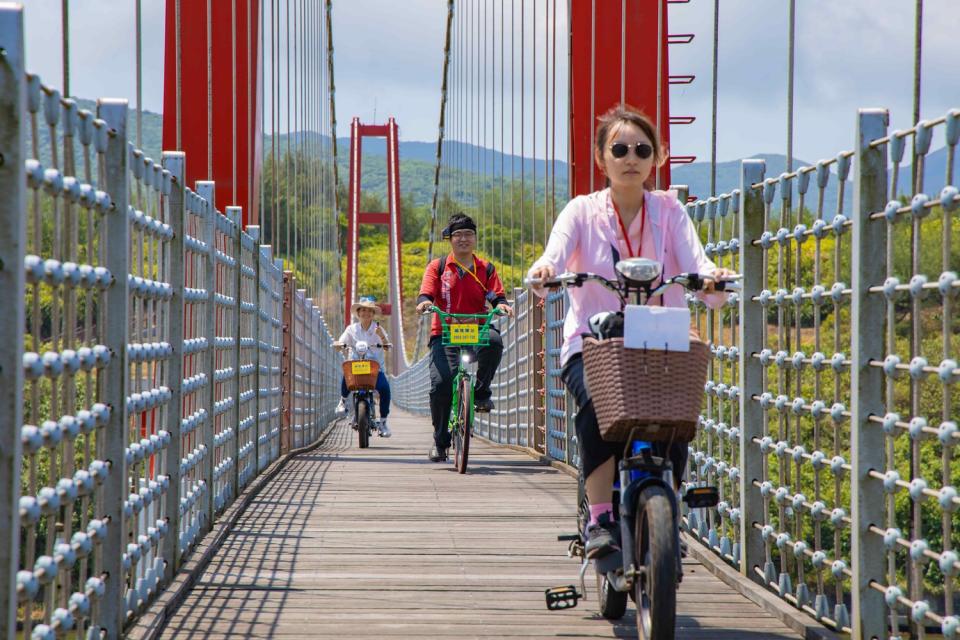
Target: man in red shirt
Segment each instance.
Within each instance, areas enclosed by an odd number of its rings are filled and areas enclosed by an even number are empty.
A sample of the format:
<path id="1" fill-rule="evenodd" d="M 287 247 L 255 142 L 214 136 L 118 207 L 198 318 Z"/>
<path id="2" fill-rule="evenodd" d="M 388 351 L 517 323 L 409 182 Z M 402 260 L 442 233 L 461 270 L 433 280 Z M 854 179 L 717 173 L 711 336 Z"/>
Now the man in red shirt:
<path id="1" fill-rule="evenodd" d="M 502 284 L 493 264 L 474 255 L 477 242 L 477 228 L 473 220 L 465 214 L 457 213 L 452 215 L 442 233 L 443 237 L 450 239 L 451 251 L 447 256 L 433 260 L 426 266 L 418 299 L 417 311 L 424 314 L 433 304 L 447 313 L 479 314 L 487 312 L 487 303 L 512 317 L 513 309 L 507 302 Z M 430 460 L 436 462 L 445 460 L 450 443 L 450 434 L 447 427 L 452 400 L 452 380 L 457 369 L 458 347 L 443 347 L 441 339 L 441 320 L 435 313 L 432 320 L 430 344 L 431 354 L 430 372 L 431 376 L 430 402 L 435 444 L 429 455 Z M 474 398 L 476 412 L 490 412 L 493 407 L 490 384 L 500 362 L 503 346 L 499 331 L 491 326 L 489 345 L 476 348 L 478 367 Z"/>

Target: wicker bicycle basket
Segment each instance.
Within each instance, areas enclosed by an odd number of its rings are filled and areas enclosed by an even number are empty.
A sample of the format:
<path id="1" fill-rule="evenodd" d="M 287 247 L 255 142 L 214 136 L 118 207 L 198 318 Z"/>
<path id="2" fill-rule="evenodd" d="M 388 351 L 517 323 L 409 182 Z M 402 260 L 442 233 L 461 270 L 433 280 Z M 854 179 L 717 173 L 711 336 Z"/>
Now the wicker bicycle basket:
<path id="1" fill-rule="evenodd" d="M 374 360 L 349 360 L 342 363 L 342 369 L 347 388 L 351 391 L 364 390 L 375 390 L 377 378 L 379 373 L 379 363 Z"/>
<path id="2" fill-rule="evenodd" d="M 633 349 L 624 348 L 622 338 L 599 340 L 587 336 L 583 341 L 583 359 L 586 384 L 593 402 L 601 435 L 606 441 L 621 442 L 628 438 L 632 430 L 636 428 L 636 437 L 649 441 L 688 442 L 695 436 L 703 396 L 702 392 L 711 355 L 709 346 L 698 340 L 691 340 L 689 352 Z"/>

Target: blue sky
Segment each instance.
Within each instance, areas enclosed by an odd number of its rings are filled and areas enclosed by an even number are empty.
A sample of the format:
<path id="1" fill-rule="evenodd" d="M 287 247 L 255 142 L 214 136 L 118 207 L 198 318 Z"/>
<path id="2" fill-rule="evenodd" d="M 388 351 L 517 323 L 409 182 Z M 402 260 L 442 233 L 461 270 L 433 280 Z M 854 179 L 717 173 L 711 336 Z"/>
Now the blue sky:
<path id="1" fill-rule="evenodd" d="M 797 9 L 795 155 L 811 162 L 851 147 L 857 106 L 890 107 L 893 128 L 908 127 L 911 120 L 914 0 L 798 0 Z M 343 136 L 353 114 L 372 121 L 376 104 L 377 121 L 395 115 L 405 140 L 436 140 L 446 7 L 446 0 L 335 0 L 333 14 L 339 132 Z M 760 152 L 786 151 L 786 70 L 787 0 L 721 0 L 718 158 L 725 161 Z M 135 95 L 133 0 L 71 0 L 72 92 L 84 97 Z M 696 74 L 696 83 L 671 90 L 673 114 L 698 116 L 696 124 L 672 129 L 672 153 L 709 159 L 711 66 L 713 1 L 693 0 L 688 4 L 670 4 L 670 31 L 696 33 L 693 44 L 670 47 L 672 72 Z M 960 56 L 960 9 L 956 0 L 925 0 L 922 117 L 935 117 L 960 104 L 960 85 L 954 63 Z M 60 87 L 60 0 L 26 0 L 28 66 L 49 84 Z M 144 0 L 144 106 L 159 112 L 162 100 L 163 0 Z"/>

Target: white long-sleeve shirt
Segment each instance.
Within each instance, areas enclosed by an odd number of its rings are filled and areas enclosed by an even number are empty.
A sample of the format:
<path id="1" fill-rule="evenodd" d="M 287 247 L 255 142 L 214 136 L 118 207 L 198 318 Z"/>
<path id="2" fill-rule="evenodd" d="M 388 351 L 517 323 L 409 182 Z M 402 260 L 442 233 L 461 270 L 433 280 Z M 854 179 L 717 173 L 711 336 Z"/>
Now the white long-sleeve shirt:
<path id="1" fill-rule="evenodd" d="M 380 344 L 389 344 L 389 339 L 387 333 L 378 322 L 372 321 L 368 329 L 364 330 L 360 322 L 356 322 L 347 326 L 338 341 L 350 348 L 350 360 L 358 357 L 355 348 L 356 342 L 365 341 L 369 347 L 366 358 L 376 360 L 380 365 L 382 370 L 385 365 L 383 348 L 374 346 Z"/>

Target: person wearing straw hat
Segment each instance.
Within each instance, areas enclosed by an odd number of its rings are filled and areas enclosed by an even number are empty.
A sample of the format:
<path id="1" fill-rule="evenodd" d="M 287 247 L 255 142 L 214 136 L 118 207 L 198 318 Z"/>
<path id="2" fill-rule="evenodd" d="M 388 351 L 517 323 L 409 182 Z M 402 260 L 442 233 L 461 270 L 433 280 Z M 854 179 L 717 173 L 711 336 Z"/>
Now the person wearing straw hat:
<path id="1" fill-rule="evenodd" d="M 376 390 L 379 396 L 380 417 L 377 423 L 378 432 L 381 437 L 390 437 L 392 433 L 387 425 L 387 419 L 390 409 L 391 392 L 389 383 L 385 374 L 385 364 L 384 351 L 392 346 L 384 329 L 374 318 L 381 311 L 373 296 L 363 296 L 351 306 L 352 315 L 359 320 L 347 326 L 334 346 L 343 351 L 349 351 L 349 358 L 359 357 L 354 348 L 358 342 L 366 342 L 368 346 L 367 358 L 377 361 L 380 366 L 376 384 Z M 345 379 L 341 378 L 341 397 L 336 412 L 344 416 L 347 412 L 347 400 L 349 393 Z"/>

